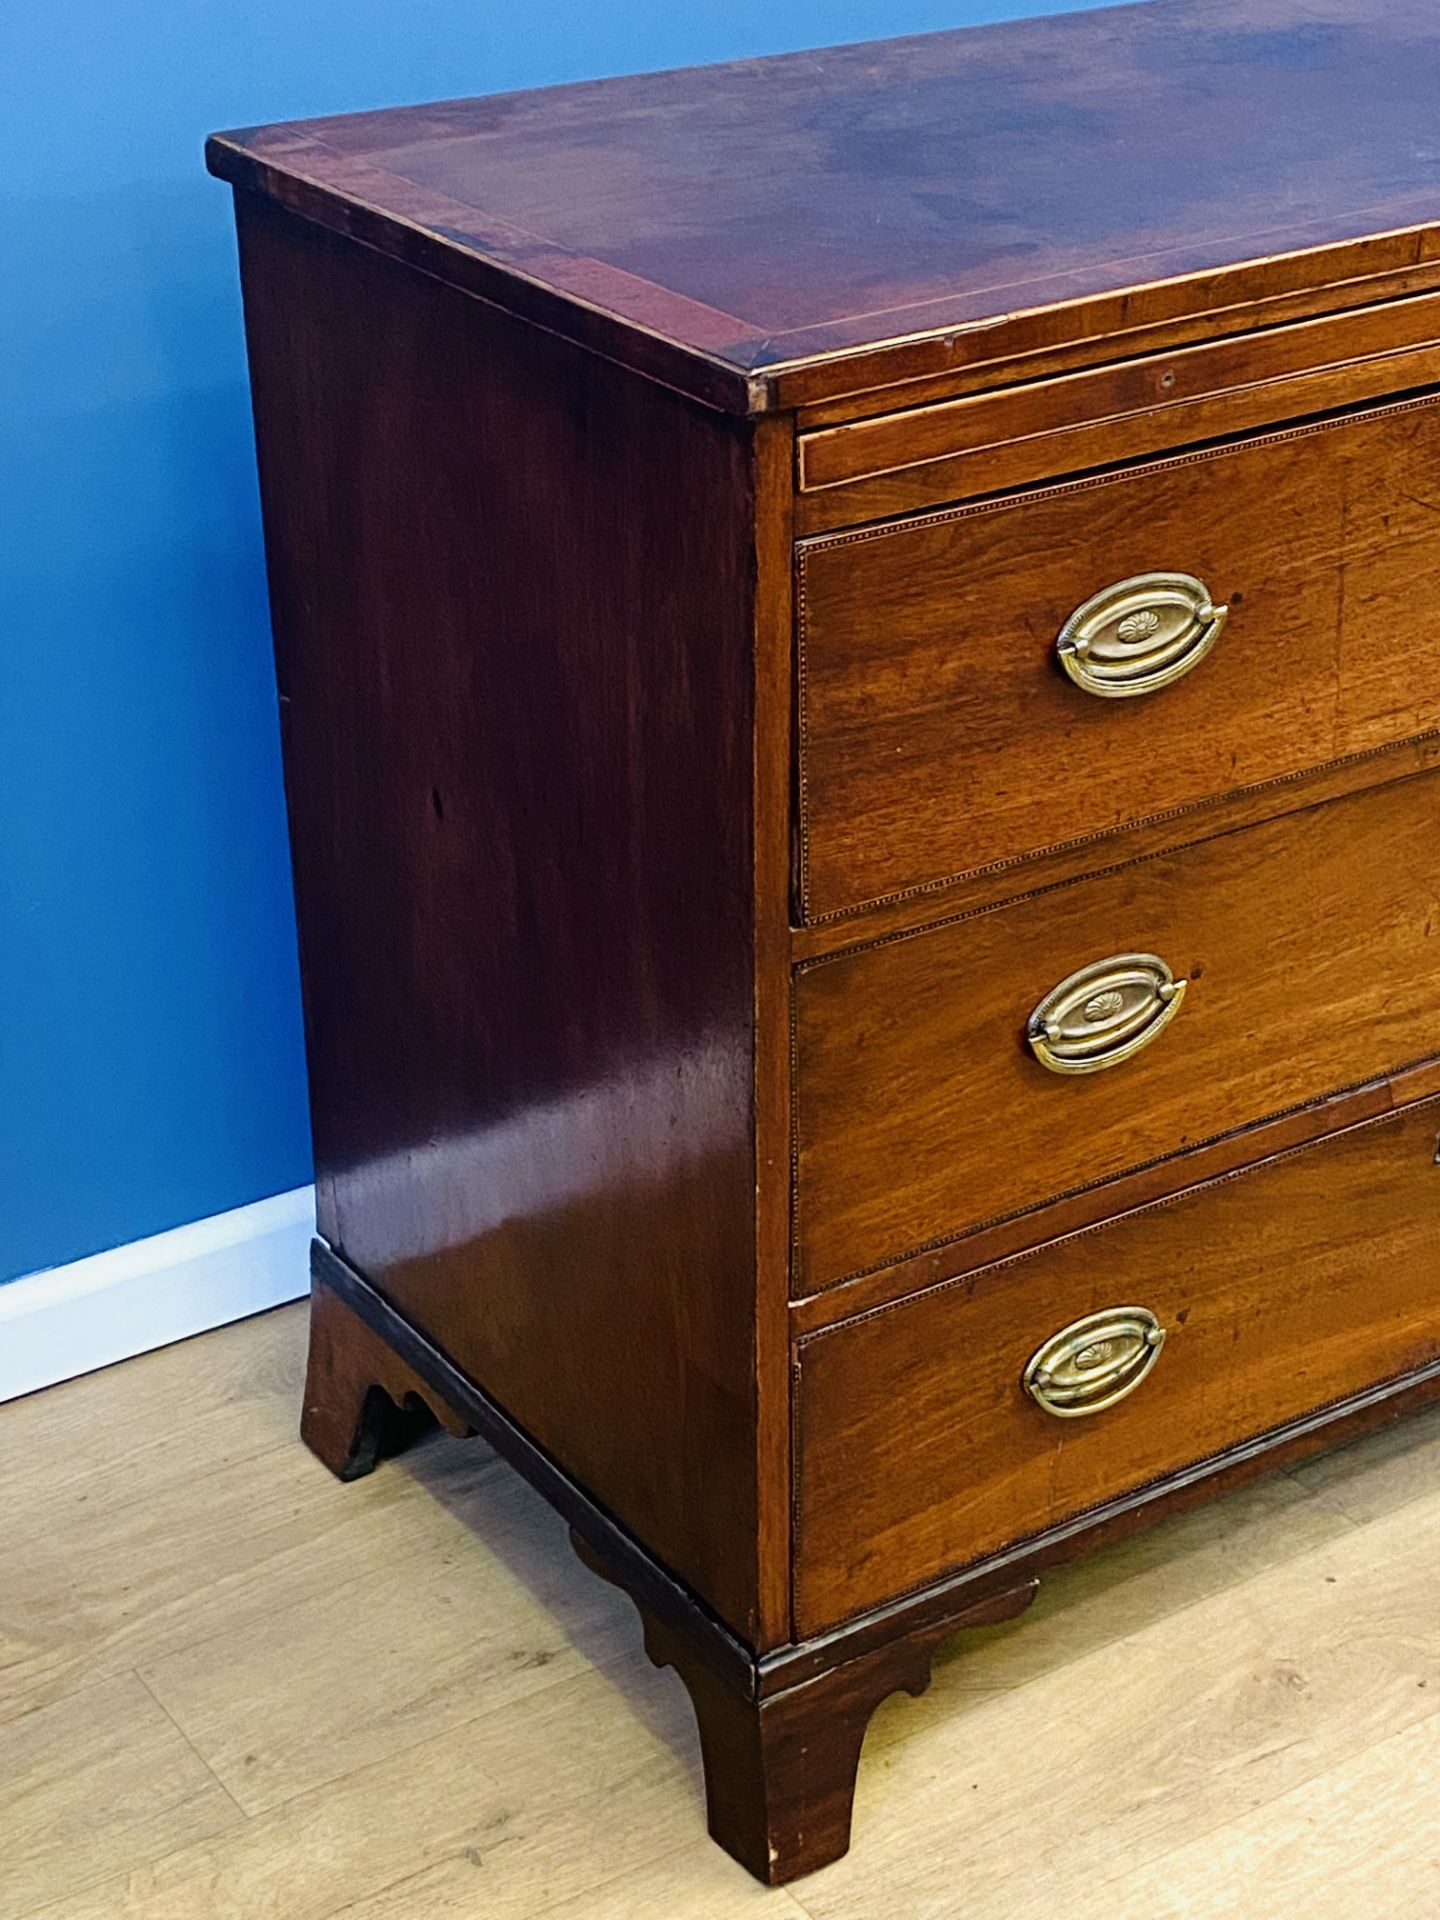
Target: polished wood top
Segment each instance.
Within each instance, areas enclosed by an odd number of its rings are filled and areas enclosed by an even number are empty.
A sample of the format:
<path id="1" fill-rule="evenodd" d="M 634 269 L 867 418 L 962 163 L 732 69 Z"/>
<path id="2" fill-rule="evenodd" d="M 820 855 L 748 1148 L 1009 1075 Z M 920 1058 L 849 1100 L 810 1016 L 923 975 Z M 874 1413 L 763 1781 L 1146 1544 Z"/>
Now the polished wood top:
<path id="1" fill-rule="evenodd" d="M 1144 0 L 1143 4 L 708 67 L 216 135 L 208 150 L 211 168 L 725 407 L 754 411 L 787 399 L 782 368 L 839 355 L 828 390 L 960 363 L 1223 307 L 1236 316 L 1277 295 L 1440 264 L 1440 18 L 1432 0 Z"/>

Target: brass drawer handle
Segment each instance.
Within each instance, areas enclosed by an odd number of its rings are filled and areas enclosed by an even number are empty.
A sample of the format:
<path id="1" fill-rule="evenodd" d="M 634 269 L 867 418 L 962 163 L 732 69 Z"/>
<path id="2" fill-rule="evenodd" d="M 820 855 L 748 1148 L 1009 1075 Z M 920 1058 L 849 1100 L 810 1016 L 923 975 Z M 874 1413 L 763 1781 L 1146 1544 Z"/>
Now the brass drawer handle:
<path id="1" fill-rule="evenodd" d="M 1030 1016 L 1025 1035 L 1036 1058 L 1047 1070 L 1064 1075 L 1088 1074 L 1121 1064 L 1152 1043 L 1178 1013 L 1189 983 L 1176 979 L 1164 961 L 1153 955 L 1134 952 L 1091 963 L 1063 980 L 1047 994 Z"/>
<path id="2" fill-rule="evenodd" d="M 1024 1388 L 1046 1412 L 1060 1418 L 1075 1418 L 1104 1411 L 1126 1397 L 1141 1383 L 1156 1362 L 1167 1335 L 1156 1316 L 1144 1307 L 1125 1306 L 1107 1309 L 1081 1318 L 1050 1337 L 1029 1359 L 1022 1377 Z"/>
<path id="3" fill-rule="evenodd" d="M 1204 583 L 1187 574 L 1158 572 L 1132 577 L 1093 595 L 1068 618 L 1057 639 L 1057 653 L 1068 676 L 1086 692 L 1105 698 L 1128 698 L 1160 690 L 1190 672 L 1211 651 L 1224 625 L 1229 608 L 1214 605 Z"/>

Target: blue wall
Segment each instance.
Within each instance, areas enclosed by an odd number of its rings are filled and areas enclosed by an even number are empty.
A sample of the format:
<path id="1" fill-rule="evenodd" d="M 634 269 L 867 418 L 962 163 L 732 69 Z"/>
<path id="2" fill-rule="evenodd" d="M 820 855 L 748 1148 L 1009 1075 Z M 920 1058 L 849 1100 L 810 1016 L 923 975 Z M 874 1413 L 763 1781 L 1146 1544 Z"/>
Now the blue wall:
<path id="1" fill-rule="evenodd" d="M 309 1178 L 302 1051 L 263 578 L 228 192 L 202 173 L 201 139 L 214 128 L 748 55 L 1063 9 L 1062 0 L 633 0 L 616 8 L 575 0 L 518 6 L 447 0 L 53 0 L 4 7 L 0 28 L 0 677 L 0 1280 L 296 1186 Z"/>

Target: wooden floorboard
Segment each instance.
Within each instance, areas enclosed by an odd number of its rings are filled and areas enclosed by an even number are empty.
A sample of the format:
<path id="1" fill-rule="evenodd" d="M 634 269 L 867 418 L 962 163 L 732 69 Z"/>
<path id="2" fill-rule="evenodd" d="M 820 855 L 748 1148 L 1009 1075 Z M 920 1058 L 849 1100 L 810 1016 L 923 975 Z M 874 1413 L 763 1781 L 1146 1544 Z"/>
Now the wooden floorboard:
<path id="1" fill-rule="evenodd" d="M 893 1699 L 875 1717 L 861 1769 L 855 1846 L 848 1858 L 785 1891 L 764 1891 L 704 1839 L 694 1730 L 679 1682 L 647 1665 L 629 1604 L 575 1562 L 556 1518 L 482 1446 L 439 1437 L 349 1488 L 332 1480 L 295 1441 L 304 1309 L 285 1309 L 0 1408 L 5 1525 L 0 1580 L 0 1920 L 722 1920 L 766 1911 L 782 1920 L 1155 1920 L 1430 1920 L 1440 1909 L 1435 1801 L 1440 1767 L 1440 1410 L 1260 1484 L 1051 1577 L 1025 1620 L 955 1643 L 923 1700 Z"/>

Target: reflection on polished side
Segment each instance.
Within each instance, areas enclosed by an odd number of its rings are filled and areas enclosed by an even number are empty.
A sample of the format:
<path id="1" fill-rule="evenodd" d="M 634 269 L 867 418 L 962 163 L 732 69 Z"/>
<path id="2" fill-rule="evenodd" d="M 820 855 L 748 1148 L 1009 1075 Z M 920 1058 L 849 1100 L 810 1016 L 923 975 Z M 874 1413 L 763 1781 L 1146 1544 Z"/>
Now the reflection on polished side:
<path id="1" fill-rule="evenodd" d="M 680 1672 L 696 1710 L 712 1834 L 762 1880 L 786 1881 L 842 1854 L 866 1721 L 887 1693 L 920 1690 L 947 1634 L 1018 1616 L 1053 1563 L 1440 1394 L 1434 1189 L 1440 1117 L 1440 673 L 1413 618 L 1440 586 L 1440 170 L 1413 136 L 1440 88 L 1440 20 L 1409 0 L 1153 0 L 1147 5 L 725 67 L 217 135 L 209 164 L 236 189 L 306 1000 L 319 1213 L 304 1438 L 343 1477 L 368 1471 L 430 1417 L 486 1438 L 564 1514 L 583 1558 L 635 1598 L 651 1658 Z"/>

